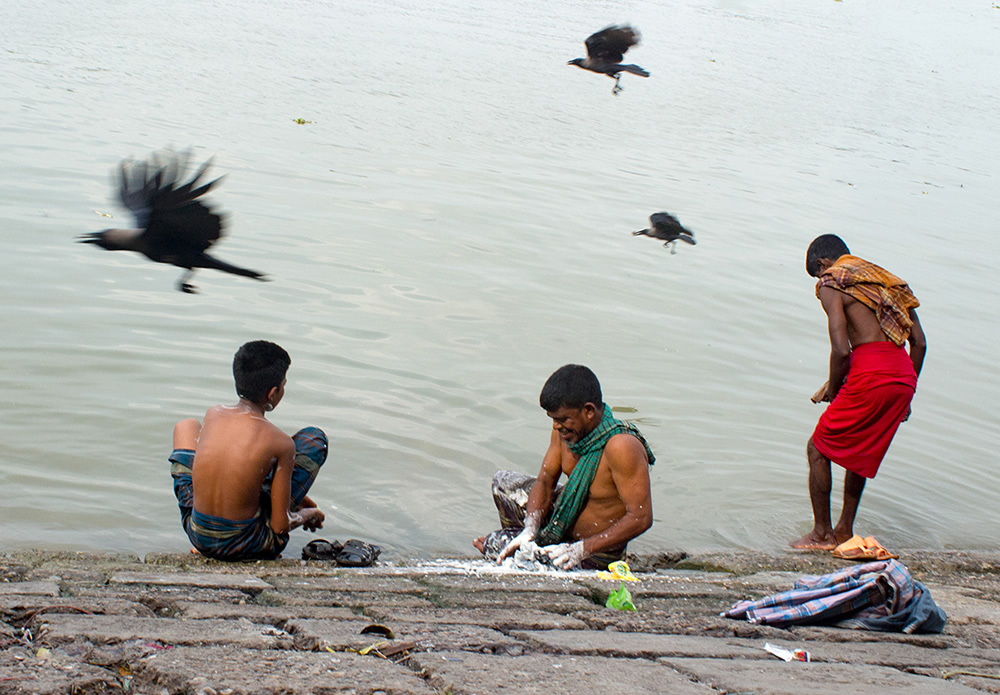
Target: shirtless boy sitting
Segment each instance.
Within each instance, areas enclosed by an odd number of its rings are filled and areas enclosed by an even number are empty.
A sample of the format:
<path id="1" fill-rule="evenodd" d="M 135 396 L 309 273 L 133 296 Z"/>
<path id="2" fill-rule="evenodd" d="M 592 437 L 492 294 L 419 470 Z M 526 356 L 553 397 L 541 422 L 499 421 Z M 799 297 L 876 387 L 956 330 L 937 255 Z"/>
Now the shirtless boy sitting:
<path id="1" fill-rule="evenodd" d="M 171 472 L 184 530 L 195 549 L 206 556 L 229 561 L 277 558 L 286 546 L 291 529 L 302 526 L 311 531 L 322 527 L 325 515 L 306 494 L 327 457 L 327 437 L 320 428 L 306 427 L 290 437 L 265 419 L 265 413 L 274 409 L 283 397 L 290 357 L 282 347 L 264 340 L 244 343 L 234 357 L 233 370 L 239 402 L 231 406 L 216 405 L 207 411 L 203 424 L 194 418 L 181 421 L 174 428 Z"/>

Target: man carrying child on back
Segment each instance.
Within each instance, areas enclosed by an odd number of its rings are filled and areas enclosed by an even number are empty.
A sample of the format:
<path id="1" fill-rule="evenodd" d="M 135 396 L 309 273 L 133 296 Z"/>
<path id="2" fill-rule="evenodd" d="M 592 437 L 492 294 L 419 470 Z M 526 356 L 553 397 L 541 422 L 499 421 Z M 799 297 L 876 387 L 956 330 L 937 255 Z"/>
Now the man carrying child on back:
<path id="1" fill-rule="evenodd" d="M 287 352 L 276 344 L 262 340 L 245 343 L 234 356 L 233 370 L 239 402 L 231 406 L 216 405 L 206 412 L 203 424 L 193 418 L 180 421 L 174 428 L 171 472 L 184 530 L 195 549 L 208 557 L 230 561 L 277 558 L 288 543 L 290 530 L 301 526 L 312 531 L 322 527 L 325 515 L 306 494 L 327 457 L 328 441 L 322 429 L 307 427 L 290 437 L 265 419 L 265 413 L 274 409 L 283 398 L 290 358 Z"/>

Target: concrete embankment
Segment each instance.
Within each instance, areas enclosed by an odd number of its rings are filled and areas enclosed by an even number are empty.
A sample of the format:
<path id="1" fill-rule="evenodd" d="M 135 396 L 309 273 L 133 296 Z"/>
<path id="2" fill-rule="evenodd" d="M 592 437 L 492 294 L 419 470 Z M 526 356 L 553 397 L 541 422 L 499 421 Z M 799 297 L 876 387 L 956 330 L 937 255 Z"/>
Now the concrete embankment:
<path id="1" fill-rule="evenodd" d="M 670 553 L 633 559 L 640 581 L 629 584 L 638 613 L 606 609 L 604 600 L 619 583 L 598 580 L 593 572 L 534 574 L 500 572 L 479 561 L 462 560 L 382 565 L 365 569 L 343 569 L 325 563 L 290 560 L 229 565 L 186 555 L 147 556 L 22 552 L 0 554 L 0 693 L 16 695 L 64 693 L 216 694 L 429 693 L 599 693 L 606 695 L 646 693 L 711 694 L 955 693 L 1000 692 L 1000 634 L 1000 554 L 906 553 L 901 559 L 948 615 L 947 629 L 940 635 L 885 634 L 816 626 L 779 629 L 720 618 L 719 613 L 738 601 L 786 590 L 801 575 L 825 573 L 845 564 L 820 553 L 716 554 L 685 558 Z M 785 662 L 764 650 L 765 643 L 811 653 L 811 663 Z"/>

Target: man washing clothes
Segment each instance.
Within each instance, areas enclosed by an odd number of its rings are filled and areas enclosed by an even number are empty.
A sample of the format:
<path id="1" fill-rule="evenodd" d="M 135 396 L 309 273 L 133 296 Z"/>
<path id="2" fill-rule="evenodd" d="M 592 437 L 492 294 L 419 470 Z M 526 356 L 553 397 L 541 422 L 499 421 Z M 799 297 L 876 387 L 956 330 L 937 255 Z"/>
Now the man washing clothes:
<path id="1" fill-rule="evenodd" d="M 851 255 L 845 243 L 836 235 L 823 235 L 814 240 L 807 251 L 806 271 L 818 280 L 815 291 L 827 315 L 831 350 L 828 384 L 812 399 L 829 403 L 807 444 L 810 496 L 814 519 L 814 529 L 790 545 L 795 548 L 831 550 L 853 537 L 853 525 L 866 479 L 874 478 L 900 423 L 907 419 L 926 350 L 925 336 L 915 310 L 919 303 L 905 282 L 880 267 Z M 836 526 L 830 524 L 831 460 L 846 469 L 843 508 Z"/>
<path id="2" fill-rule="evenodd" d="M 494 476 L 492 490 L 503 528 L 473 542 L 486 557 L 501 562 L 522 548 L 538 545 L 537 554 L 559 569 L 605 569 L 609 563 L 625 558 L 627 543 L 650 528 L 653 523 L 649 470 L 655 459 L 640 431 L 633 425 L 616 419 L 604 401 L 597 377 L 586 367 L 572 364 L 561 367 L 548 378 L 540 394 L 540 404 L 554 424 L 550 442 L 537 478 L 509 471 L 500 471 Z M 564 486 L 556 485 L 563 474 L 568 478 Z"/>

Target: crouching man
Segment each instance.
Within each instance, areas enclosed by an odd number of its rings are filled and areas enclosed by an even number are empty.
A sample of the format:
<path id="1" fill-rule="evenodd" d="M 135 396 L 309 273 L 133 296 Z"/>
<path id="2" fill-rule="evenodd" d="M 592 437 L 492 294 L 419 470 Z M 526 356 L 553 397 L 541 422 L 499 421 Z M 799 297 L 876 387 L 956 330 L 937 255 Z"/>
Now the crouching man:
<path id="1" fill-rule="evenodd" d="M 531 542 L 558 568 L 605 569 L 609 563 L 624 559 L 628 542 L 650 528 L 653 522 L 649 470 L 655 459 L 643 436 L 634 425 L 615 419 L 609 406 L 604 403 L 598 379 L 589 368 L 579 365 L 565 365 L 550 376 L 540 393 L 540 404 L 554 424 L 550 442 L 537 478 L 509 471 L 499 471 L 493 479 L 493 494 L 503 528 L 473 542 L 480 552 L 499 563 Z M 564 487 L 558 484 L 562 475 L 568 476 Z"/>

